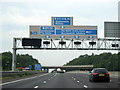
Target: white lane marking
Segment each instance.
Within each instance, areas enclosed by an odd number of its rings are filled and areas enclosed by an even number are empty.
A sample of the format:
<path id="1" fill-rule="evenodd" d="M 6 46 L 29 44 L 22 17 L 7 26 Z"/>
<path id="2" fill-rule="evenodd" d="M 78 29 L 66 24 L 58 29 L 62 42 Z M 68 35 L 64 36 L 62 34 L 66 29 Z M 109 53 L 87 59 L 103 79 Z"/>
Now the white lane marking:
<path id="1" fill-rule="evenodd" d="M 45 81 L 43 81 L 43 83 L 48 83 Z"/>
<path id="2" fill-rule="evenodd" d="M 57 74 L 56 72 L 54 75 L 54 78 Z"/>
<path id="3" fill-rule="evenodd" d="M 51 79 L 57 75 L 57 73 L 55 73 L 54 76 L 51 76 Z M 50 80 L 49 78 L 48 80 Z"/>
<path id="4" fill-rule="evenodd" d="M 33 88 L 38 88 L 40 86 L 36 86 Z"/>
<path id="5" fill-rule="evenodd" d="M 110 82 L 112 81 L 111 79 Z"/>
<path id="6" fill-rule="evenodd" d="M 79 83 L 81 81 L 76 81 Z"/>
<path id="7" fill-rule="evenodd" d="M 23 79 L 13 81 L 0 84 L 0 85 L 4 85 L 17 82 L 25 80 L 32 79 L 37 77 L 39 76 L 36 76 L 34 77 Z M 41 77 L 49 74 L 48 72 L 47 74 L 45 74 L 41 75 Z"/>
<path id="8" fill-rule="evenodd" d="M 76 80 L 75 77 L 74 80 Z"/>
<path id="9" fill-rule="evenodd" d="M 8 83 L 13 83 L 25 80 L 36 78 L 37 77 L 32 77 L 30 78 L 22 79 L 13 81 L 0 84 L 1 85 L 10 84 Z"/>
<path id="10" fill-rule="evenodd" d="M 84 85 L 84 88 L 88 88 L 88 86 Z"/>
<path id="11" fill-rule="evenodd" d="M 72 76 L 72 78 L 73 78 L 73 77 Z"/>

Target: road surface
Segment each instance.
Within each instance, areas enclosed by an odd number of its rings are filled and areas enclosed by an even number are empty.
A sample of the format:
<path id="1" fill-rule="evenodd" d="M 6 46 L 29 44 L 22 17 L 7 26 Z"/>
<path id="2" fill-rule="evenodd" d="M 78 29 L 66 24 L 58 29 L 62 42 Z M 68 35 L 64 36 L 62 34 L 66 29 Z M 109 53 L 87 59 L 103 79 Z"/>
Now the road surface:
<path id="1" fill-rule="evenodd" d="M 2 88 L 118 88 L 118 84 L 120 84 L 120 82 L 119 82 L 117 77 L 111 77 L 111 78 L 110 82 L 89 82 L 89 77 L 87 73 L 76 73 L 73 72 L 69 73 L 49 73 L 41 75 L 39 75 L 32 77 L 27 78 L 13 81 L 7 82 L 1 84 L 2 86 Z"/>

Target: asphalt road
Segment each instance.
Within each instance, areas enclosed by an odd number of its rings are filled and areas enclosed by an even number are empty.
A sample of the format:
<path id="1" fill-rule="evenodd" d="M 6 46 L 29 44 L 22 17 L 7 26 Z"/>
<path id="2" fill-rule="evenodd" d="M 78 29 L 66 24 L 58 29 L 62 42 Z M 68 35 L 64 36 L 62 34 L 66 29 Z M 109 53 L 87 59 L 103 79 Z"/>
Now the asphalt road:
<path id="1" fill-rule="evenodd" d="M 23 79 L 12 81 L 0 84 L 2 85 L 2 88 L 118 88 L 118 84 L 120 84 L 120 82 L 119 82 L 117 77 L 111 77 L 111 78 L 110 82 L 89 82 L 89 79 L 88 74 L 84 73 L 76 73 L 73 72 L 69 73 L 49 73 L 41 75 L 38 75 L 36 76 Z"/>

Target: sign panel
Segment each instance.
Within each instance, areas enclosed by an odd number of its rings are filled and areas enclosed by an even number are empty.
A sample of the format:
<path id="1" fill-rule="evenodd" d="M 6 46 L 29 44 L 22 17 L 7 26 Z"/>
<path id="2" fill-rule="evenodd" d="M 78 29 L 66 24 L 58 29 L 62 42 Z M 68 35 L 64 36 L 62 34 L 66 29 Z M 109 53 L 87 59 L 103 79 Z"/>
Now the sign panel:
<path id="1" fill-rule="evenodd" d="M 38 32 L 36 31 L 31 31 L 31 35 L 38 35 Z"/>
<path id="2" fill-rule="evenodd" d="M 32 69 L 32 65 L 30 65 L 27 67 L 31 70 Z"/>
<path id="3" fill-rule="evenodd" d="M 62 38 L 67 39 L 83 39 L 88 38 L 86 39 L 91 38 L 97 38 L 97 26 L 74 26 L 73 23 L 73 17 L 52 17 L 52 24 L 51 26 L 43 25 L 34 25 L 30 26 L 30 38 L 35 38 L 50 39 L 58 39 Z"/>
<path id="4" fill-rule="evenodd" d="M 55 27 L 51 26 L 40 26 L 40 35 L 54 35 L 55 33 Z"/>
<path id="5" fill-rule="evenodd" d="M 97 30 L 91 30 L 77 29 L 64 29 L 60 30 L 62 29 L 57 29 L 56 31 L 56 35 L 97 35 Z"/>
<path id="6" fill-rule="evenodd" d="M 67 39 L 74 39 L 89 38 L 97 38 L 97 26 L 70 26 L 72 27 L 68 26 L 65 26 L 61 28 L 61 26 L 57 27 L 59 26 L 38 26 L 40 27 L 36 26 L 36 29 L 34 25 L 34 28 L 31 27 L 30 33 L 31 31 L 30 37 L 35 38 L 50 39 L 50 38 L 54 39 L 58 39 L 62 38 Z M 34 29 L 35 28 L 35 31 Z M 37 29 L 39 30 L 36 30 Z"/>
<path id="7" fill-rule="evenodd" d="M 35 64 L 35 70 L 42 70 L 42 66 L 39 64 Z"/>
<path id="8" fill-rule="evenodd" d="M 73 25 L 73 17 L 52 17 L 52 25 Z"/>
<path id="9" fill-rule="evenodd" d="M 120 37 L 120 22 L 105 22 L 104 25 L 104 36 L 107 37 L 112 37 L 116 38 Z"/>
<path id="10" fill-rule="evenodd" d="M 30 46 L 41 47 L 41 44 L 42 40 L 38 38 L 22 38 L 22 46 Z M 33 34 L 33 36 L 34 36 L 34 35 Z"/>
<path id="11" fill-rule="evenodd" d="M 81 29 L 57 29 L 56 31 L 56 35 L 58 35 L 60 39 L 61 38 L 70 39 L 70 38 L 74 39 L 72 38 L 76 39 L 85 38 L 90 38 L 88 39 L 93 38 L 97 38 L 97 30 L 93 30 Z"/>

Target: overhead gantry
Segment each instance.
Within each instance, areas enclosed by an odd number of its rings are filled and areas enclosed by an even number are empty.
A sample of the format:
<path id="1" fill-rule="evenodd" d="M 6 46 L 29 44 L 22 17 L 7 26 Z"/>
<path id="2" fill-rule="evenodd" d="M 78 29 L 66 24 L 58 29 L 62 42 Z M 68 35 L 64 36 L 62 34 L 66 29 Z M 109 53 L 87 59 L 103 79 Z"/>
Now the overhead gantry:
<path id="1" fill-rule="evenodd" d="M 36 38 L 36 39 L 34 38 L 13 38 L 13 52 L 12 67 L 12 71 L 15 71 L 16 69 L 16 51 L 19 50 L 112 50 L 119 51 L 120 49 L 120 39 L 115 39 L 117 38 L 113 39 L 100 38 L 96 39 L 74 39 L 76 40 L 72 39 L 56 39 L 58 40 L 52 39 L 44 39 Z M 24 42 L 24 40 L 25 40 L 27 39 L 27 41 Z"/>

